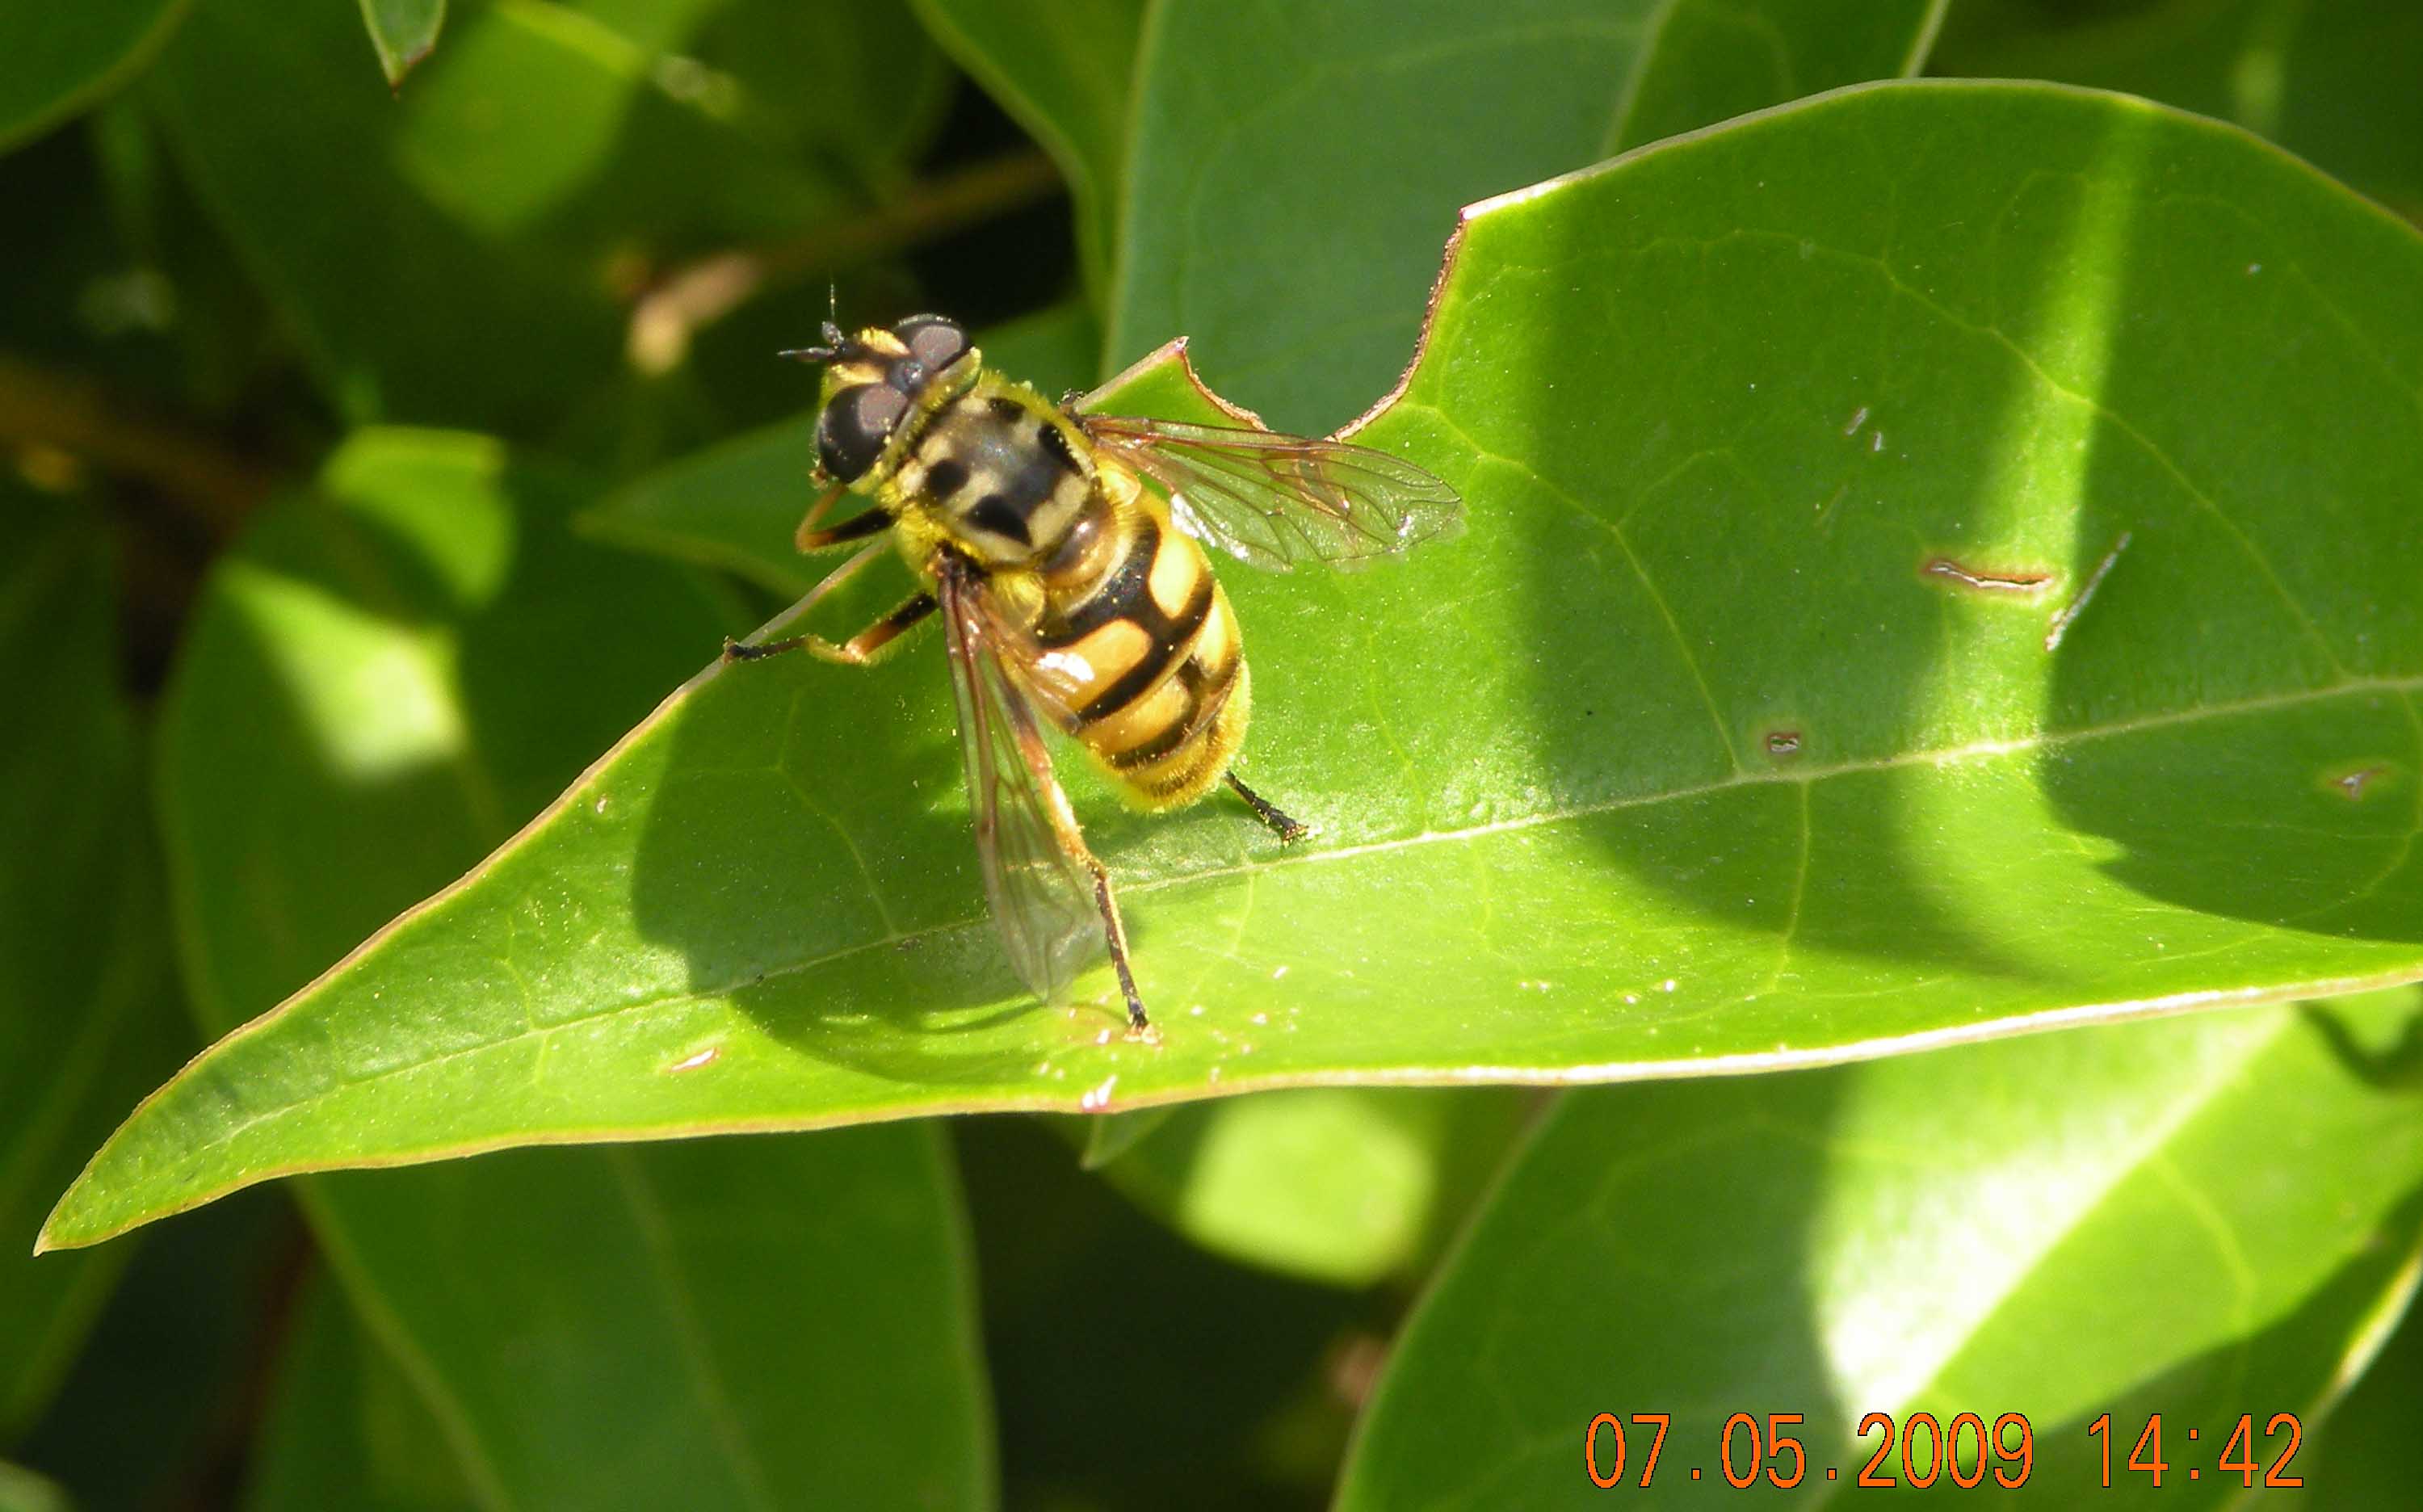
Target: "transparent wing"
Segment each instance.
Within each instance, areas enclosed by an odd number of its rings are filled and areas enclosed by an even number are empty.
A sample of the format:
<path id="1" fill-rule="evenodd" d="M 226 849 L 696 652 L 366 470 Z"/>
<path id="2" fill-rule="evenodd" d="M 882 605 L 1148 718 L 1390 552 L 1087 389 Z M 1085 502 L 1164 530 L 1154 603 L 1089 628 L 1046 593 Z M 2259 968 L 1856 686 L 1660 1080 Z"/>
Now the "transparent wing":
<path id="1" fill-rule="evenodd" d="M 1169 496 L 1172 517 L 1187 533 L 1260 568 L 1282 571 L 1305 560 L 1351 568 L 1459 532 L 1463 501 L 1451 487 L 1424 470 L 1370 447 L 1251 429 L 1218 427 L 1128 417 L 1079 415 L 1076 419 L 1094 444 L 1152 480 Z"/>
<path id="2" fill-rule="evenodd" d="M 990 910 L 1014 967 L 1038 997 L 1053 1002 L 1104 941 L 1093 878 L 1079 858 L 1076 824 L 1023 693 L 999 655 L 984 579 L 946 557 L 938 577 L 937 596 L 943 622 L 980 864 Z"/>

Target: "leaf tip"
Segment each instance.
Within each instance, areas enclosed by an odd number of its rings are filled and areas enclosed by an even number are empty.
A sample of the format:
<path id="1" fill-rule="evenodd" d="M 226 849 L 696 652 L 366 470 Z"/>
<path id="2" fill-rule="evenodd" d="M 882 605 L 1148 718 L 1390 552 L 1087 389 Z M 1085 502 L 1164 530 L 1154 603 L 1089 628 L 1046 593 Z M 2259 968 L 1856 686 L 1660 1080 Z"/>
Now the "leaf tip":
<path id="1" fill-rule="evenodd" d="M 60 1233 L 61 1216 L 73 1191 L 72 1187 L 49 1216 L 37 1234 L 31 1251 L 32 1256 L 37 1257 L 58 1250 L 77 1247 L 75 1241 Z"/>
<path id="2" fill-rule="evenodd" d="M 434 40 L 417 46 L 408 51 L 391 54 L 381 52 L 382 70 L 392 93 L 400 96 L 402 86 L 407 76 L 434 52 Z"/>

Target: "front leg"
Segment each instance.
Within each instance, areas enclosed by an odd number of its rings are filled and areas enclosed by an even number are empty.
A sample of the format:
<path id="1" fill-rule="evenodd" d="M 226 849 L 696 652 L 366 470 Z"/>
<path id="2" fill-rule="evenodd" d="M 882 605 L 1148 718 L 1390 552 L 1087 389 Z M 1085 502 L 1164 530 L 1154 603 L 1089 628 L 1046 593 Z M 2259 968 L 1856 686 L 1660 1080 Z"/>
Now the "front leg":
<path id="1" fill-rule="evenodd" d="M 722 657 L 729 661 L 753 661 L 802 649 L 824 661 L 863 667 L 878 660 L 902 633 L 913 628 L 933 613 L 939 605 L 932 594 L 920 592 L 845 643 L 836 644 L 821 636 L 807 634 L 752 645 L 726 639 Z"/>

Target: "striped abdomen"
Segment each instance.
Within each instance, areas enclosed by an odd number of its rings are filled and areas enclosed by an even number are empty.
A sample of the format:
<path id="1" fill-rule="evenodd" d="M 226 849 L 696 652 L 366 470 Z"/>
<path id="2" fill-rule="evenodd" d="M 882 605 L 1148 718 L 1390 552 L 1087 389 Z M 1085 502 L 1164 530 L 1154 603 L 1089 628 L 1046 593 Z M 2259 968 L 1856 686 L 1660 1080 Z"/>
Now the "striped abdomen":
<path id="1" fill-rule="evenodd" d="M 1046 401 L 988 374 L 939 411 L 917 438 L 894 482 L 895 499 L 982 565 L 1004 601 L 1019 604 L 1036 653 L 1027 676 L 1048 711 L 1132 798 L 1150 807 L 1175 806 L 1202 796 L 1222 776 L 1243 734 L 1248 706 L 1246 668 L 1228 604 L 1198 546 L 1169 524 L 1162 505 L 1125 474 L 1101 474 L 1090 450 Z"/>
<path id="2" fill-rule="evenodd" d="M 1202 552 L 1194 541 L 1170 526 L 1158 502 L 1142 494 L 1123 509 L 1097 490 L 1088 508 L 1037 566 L 1045 602 L 1034 630 L 1042 660 L 1074 673 L 1075 691 L 1061 723 L 1135 799 L 1153 808 L 1193 802 L 1220 780 L 1243 736 L 1249 705 L 1248 676 L 1233 614 Z"/>

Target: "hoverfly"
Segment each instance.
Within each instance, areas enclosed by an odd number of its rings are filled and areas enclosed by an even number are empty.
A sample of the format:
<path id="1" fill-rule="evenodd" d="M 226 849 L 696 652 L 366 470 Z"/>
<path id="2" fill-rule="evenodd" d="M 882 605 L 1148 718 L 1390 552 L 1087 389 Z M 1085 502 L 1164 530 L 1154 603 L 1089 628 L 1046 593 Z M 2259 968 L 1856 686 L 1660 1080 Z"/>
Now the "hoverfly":
<path id="1" fill-rule="evenodd" d="M 743 661 L 802 648 L 828 661 L 864 666 L 930 615 L 942 621 L 983 877 L 990 909 L 1014 967 L 1041 999 L 1053 1000 L 1100 942 L 1107 946 L 1133 1031 L 1147 1027 L 1109 875 L 1085 844 L 1039 730 L 1045 720 L 1074 740 L 1131 802 L 1151 811 L 1195 803 L 1224 783 L 1285 843 L 1307 832 L 1229 770 L 1246 730 L 1250 688 L 1238 627 L 1200 545 L 1212 545 L 1255 566 L 1282 571 L 1306 561 L 1350 567 L 1458 530 L 1462 504 L 1452 488 L 1424 470 L 1371 448 L 1274 433 L 1086 413 L 989 370 L 960 326 L 936 315 L 847 333 L 828 320 L 820 345 L 783 354 L 825 365 L 816 437 L 818 497 L 795 535 L 804 552 L 876 538 L 801 601 L 803 609 L 881 550 L 889 536 L 924 586 L 895 609 L 842 644 L 808 633 L 757 644 L 727 643 L 726 657 Z M 873 507 L 830 527 L 818 522 L 845 492 L 872 499 Z"/>

